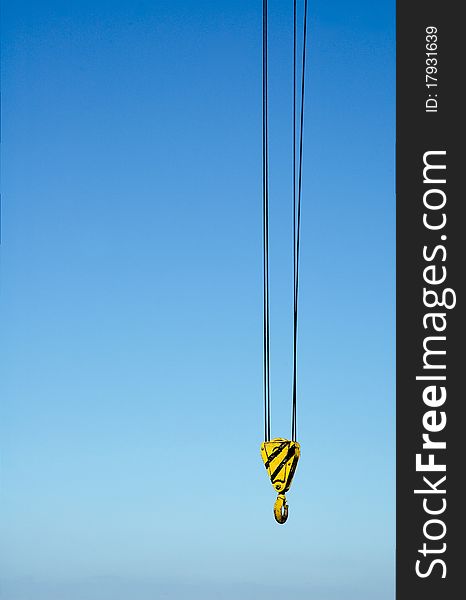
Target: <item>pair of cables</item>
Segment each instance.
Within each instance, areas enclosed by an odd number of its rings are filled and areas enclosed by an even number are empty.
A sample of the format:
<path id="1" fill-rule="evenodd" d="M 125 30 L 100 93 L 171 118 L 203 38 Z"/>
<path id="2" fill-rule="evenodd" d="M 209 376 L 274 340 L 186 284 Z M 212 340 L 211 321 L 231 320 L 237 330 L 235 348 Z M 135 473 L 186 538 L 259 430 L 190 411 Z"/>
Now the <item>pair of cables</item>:
<path id="1" fill-rule="evenodd" d="M 293 181 L 292 188 L 293 210 L 293 373 L 292 398 L 291 440 L 296 442 L 297 430 L 297 353 L 298 319 L 299 261 L 301 212 L 303 147 L 304 113 L 307 30 L 308 0 L 304 0 L 301 75 L 301 81 L 298 91 L 297 30 L 297 0 L 293 0 L 293 161 Z M 270 321 L 269 298 L 269 141 L 268 118 L 268 0 L 263 0 L 263 8 L 262 23 L 263 27 L 262 54 L 262 160 L 263 240 L 263 345 L 264 397 L 264 441 L 270 441 L 271 413 L 270 374 Z"/>

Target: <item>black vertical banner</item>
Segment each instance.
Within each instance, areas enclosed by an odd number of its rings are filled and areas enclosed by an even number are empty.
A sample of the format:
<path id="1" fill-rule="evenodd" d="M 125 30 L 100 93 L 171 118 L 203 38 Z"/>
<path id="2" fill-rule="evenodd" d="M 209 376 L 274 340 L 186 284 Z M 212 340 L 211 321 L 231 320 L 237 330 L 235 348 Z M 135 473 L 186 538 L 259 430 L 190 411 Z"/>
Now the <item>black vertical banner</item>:
<path id="1" fill-rule="evenodd" d="M 463 189 L 466 173 L 465 154 L 461 147 L 464 142 L 464 102 L 462 94 L 464 71 L 464 27 L 460 14 L 462 2 L 406 1 L 397 1 L 397 150 L 396 164 L 397 222 L 397 529 L 396 588 L 398 600 L 430 599 L 455 600 L 464 594 L 464 512 L 466 493 L 463 483 L 466 455 L 466 424 L 464 417 L 466 367 L 464 313 L 464 280 L 466 273 L 466 195 Z"/>

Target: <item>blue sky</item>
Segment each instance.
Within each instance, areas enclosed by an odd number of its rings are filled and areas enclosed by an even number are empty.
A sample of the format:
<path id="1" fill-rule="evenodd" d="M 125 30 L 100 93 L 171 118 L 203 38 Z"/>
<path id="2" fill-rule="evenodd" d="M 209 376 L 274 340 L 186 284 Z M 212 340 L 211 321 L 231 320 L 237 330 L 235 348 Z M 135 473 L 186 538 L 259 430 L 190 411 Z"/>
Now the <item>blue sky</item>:
<path id="1" fill-rule="evenodd" d="M 261 132 L 261 1 L 75 1 L 2 2 L 2 224 L 0 313 L 1 473 L 2 482 L 1 565 L 4 600 L 106 600 L 262 599 L 287 591 L 294 600 L 386 600 L 393 597 L 394 549 L 394 317 L 395 189 L 394 2 L 311 2 L 304 158 L 300 292 L 298 434 L 303 453 L 289 497 L 290 517 L 285 527 L 276 526 L 271 512 L 275 496 L 258 454 L 262 433 Z M 290 425 L 292 310 L 291 106 L 291 2 L 270 0 L 270 210 L 272 435 L 288 437 Z"/>

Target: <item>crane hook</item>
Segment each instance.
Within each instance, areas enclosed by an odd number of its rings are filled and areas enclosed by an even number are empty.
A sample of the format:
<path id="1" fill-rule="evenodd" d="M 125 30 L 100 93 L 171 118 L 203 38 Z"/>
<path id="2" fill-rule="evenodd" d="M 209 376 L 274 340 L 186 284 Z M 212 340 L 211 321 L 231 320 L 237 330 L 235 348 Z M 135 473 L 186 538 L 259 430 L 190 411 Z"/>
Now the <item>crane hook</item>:
<path id="1" fill-rule="evenodd" d="M 276 439 L 266 441 L 261 444 L 261 456 L 273 486 L 278 494 L 274 507 L 274 515 L 277 522 L 281 524 L 286 522 L 288 515 L 288 508 L 285 493 L 289 491 L 297 465 L 300 455 L 300 444 L 295 441 L 288 440 L 281 438 L 274 438 Z"/>
<path id="2" fill-rule="evenodd" d="M 284 524 L 288 517 L 288 506 L 286 502 L 286 498 L 285 494 L 278 494 L 277 499 L 274 505 L 274 516 L 276 521 L 280 524 Z"/>

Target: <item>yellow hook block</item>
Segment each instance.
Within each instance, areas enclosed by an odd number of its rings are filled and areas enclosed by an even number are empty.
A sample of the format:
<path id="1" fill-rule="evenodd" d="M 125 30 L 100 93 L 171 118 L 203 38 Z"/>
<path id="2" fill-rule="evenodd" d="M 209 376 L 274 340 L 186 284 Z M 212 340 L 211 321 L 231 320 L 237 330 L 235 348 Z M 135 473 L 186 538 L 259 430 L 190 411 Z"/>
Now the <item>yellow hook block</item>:
<path id="1" fill-rule="evenodd" d="M 274 489 L 278 492 L 278 496 L 274 506 L 274 516 L 278 523 L 285 523 L 288 516 L 288 507 L 285 494 L 290 488 L 300 455 L 300 447 L 299 443 L 281 438 L 276 438 L 272 440 L 261 443 L 261 456 L 269 476 Z"/>

